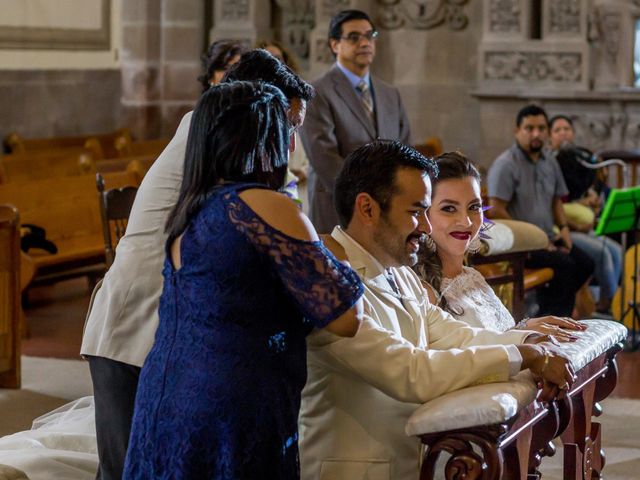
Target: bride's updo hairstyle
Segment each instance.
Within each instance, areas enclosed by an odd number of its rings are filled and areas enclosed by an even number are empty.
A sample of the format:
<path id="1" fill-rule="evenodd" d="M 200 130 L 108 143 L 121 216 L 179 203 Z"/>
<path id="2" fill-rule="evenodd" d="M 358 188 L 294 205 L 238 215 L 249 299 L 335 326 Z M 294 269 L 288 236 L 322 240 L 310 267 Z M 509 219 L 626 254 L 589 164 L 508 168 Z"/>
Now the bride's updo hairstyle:
<path id="1" fill-rule="evenodd" d="M 478 170 L 472 162 L 461 152 L 456 151 L 454 152 L 446 152 L 434 158 L 439 170 L 438 178 L 432 179 L 432 199 L 435 194 L 439 182 L 444 180 L 453 179 L 463 179 L 469 177 L 475 178 L 480 186 L 481 176 Z M 438 255 L 437 251 L 431 251 L 423 246 L 419 251 L 418 255 L 419 259 L 414 269 L 421 279 L 430 284 L 440 295 L 442 292 L 441 288 L 443 276 L 442 272 L 443 268 L 442 263 Z M 440 296 L 438 306 L 452 314 L 457 315 L 461 315 L 464 313 L 452 310 L 443 296 Z"/>
<path id="2" fill-rule="evenodd" d="M 168 234 L 168 245 L 184 231 L 192 218 L 199 211 L 212 189 L 223 182 L 246 182 L 263 184 L 275 190 L 283 187 L 287 172 L 289 139 L 289 123 L 287 119 L 288 103 L 283 93 L 277 88 L 269 84 L 257 82 L 236 81 L 215 86 L 206 91 L 200 98 L 192 114 L 186 148 L 182 185 L 176 205 L 168 217 L 165 230 Z"/>

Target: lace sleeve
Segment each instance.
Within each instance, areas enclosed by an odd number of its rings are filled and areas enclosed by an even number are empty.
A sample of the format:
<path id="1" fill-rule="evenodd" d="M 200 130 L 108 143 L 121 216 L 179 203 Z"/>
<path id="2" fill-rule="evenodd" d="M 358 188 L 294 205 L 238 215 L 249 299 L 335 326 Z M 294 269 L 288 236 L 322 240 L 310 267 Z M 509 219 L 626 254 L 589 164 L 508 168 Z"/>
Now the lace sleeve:
<path id="1" fill-rule="evenodd" d="M 286 289 L 295 300 L 305 317 L 317 327 L 322 328 L 351 308 L 364 292 L 364 288 L 357 274 L 349 267 L 336 259 L 330 251 L 319 241 L 311 242 L 293 238 L 266 224 L 237 194 L 231 193 L 224 196 L 230 222 L 243 233 L 258 250 L 270 258 Z"/>

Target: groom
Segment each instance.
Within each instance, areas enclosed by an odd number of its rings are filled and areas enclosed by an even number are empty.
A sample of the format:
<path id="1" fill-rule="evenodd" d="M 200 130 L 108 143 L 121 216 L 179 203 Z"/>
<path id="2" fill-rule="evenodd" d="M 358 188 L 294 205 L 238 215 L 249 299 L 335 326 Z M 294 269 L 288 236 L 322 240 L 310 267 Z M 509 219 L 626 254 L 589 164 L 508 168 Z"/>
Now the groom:
<path id="1" fill-rule="evenodd" d="M 304 390 L 299 420 L 301 480 L 338 479 L 361 480 L 370 479 L 414 480 L 418 478 L 422 447 L 418 438 L 405 436 L 404 427 L 409 417 L 420 404 L 451 391 L 477 383 L 506 381 L 520 371 L 529 368 L 557 385 L 572 384 L 573 376 L 564 358 L 546 353 L 540 345 L 522 344 L 532 332 L 510 331 L 504 333 L 472 328 L 427 302 L 426 295 L 419 279 L 409 266 L 416 263 L 421 237 L 432 231 L 426 213 L 430 206 L 431 188 L 430 177 L 436 175 L 437 166 L 411 148 L 394 141 L 376 141 L 358 149 L 348 156 L 336 180 L 335 203 L 340 223 L 332 232 L 333 247 L 327 243 L 338 255 L 344 254 L 365 285 L 365 318 L 354 338 L 340 338 L 323 331 L 314 331 L 308 338 L 308 380 Z"/>

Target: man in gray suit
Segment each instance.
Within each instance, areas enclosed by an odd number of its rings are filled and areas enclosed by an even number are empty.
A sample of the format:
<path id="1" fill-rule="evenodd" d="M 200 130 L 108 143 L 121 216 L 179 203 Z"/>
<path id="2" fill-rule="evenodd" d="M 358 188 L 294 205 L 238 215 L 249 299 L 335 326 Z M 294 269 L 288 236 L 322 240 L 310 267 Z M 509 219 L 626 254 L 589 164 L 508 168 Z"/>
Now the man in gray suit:
<path id="1" fill-rule="evenodd" d="M 336 58 L 336 63 L 325 75 L 312 84 L 316 90 L 316 97 L 309 105 L 305 122 L 301 132 L 302 141 L 311 165 L 309 181 L 310 218 L 319 233 L 329 233 L 338 222 L 333 203 L 334 182 L 346 156 L 359 147 L 378 138 L 398 140 L 406 144 L 410 143 L 410 128 L 400 95 L 397 89 L 370 75 L 370 68 L 375 55 L 375 43 L 378 33 L 366 13 L 358 10 L 346 10 L 339 13 L 330 20 L 328 44 Z"/>

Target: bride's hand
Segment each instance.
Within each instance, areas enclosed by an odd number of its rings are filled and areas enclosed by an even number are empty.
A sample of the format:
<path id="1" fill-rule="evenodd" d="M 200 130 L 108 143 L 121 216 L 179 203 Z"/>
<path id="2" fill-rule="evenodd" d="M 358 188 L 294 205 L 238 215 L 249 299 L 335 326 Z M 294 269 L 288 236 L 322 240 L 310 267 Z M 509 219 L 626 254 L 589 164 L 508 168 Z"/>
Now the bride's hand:
<path id="1" fill-rule="evenodd" d="M 545 316 L 546 317 L 529 318 L 525 323 L 522 328 L 538 332 L 547 335 L 551 335 L 561 342 L 571 342 L 577 340 L 576 336 L 571 334 L 568 330 L 583 331 L 587 329 L 586 325 L 567 317 Z"/>

